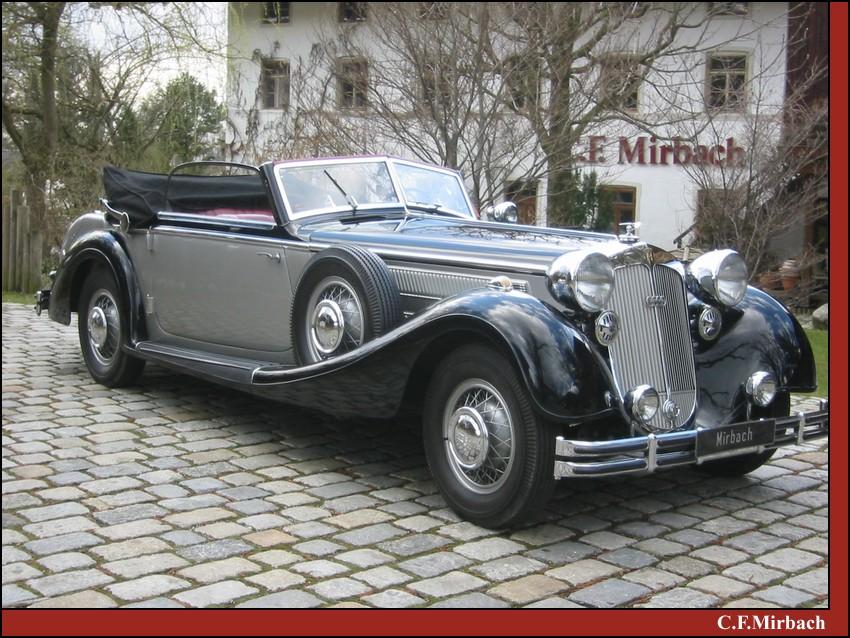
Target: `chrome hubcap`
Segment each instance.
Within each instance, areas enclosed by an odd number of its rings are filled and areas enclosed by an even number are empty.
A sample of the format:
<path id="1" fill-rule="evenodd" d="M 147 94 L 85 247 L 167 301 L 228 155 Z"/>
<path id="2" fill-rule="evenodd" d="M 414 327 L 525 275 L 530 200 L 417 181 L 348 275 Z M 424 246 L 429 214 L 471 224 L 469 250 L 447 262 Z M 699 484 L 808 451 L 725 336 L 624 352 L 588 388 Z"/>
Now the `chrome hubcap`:
<path id="1" fill-rule="evenodd" d="M 315 308 L 312 321 L 314 341 L 317 349 L 324 354 L 331 354 L 341 342 L 345 329 L 345 321 L 341 310 L 337 304 L 330 300 L 323 300 Z"/>
<path id="2" fill-rule="evenodd" d="M 89 309 L 87 320 L 87 327 L 91 353 L 101 365 L 109 365 L 116 354 L 119 343 L 120 321 L 117 305 L 112 295 L 109 291 L 102 289 L 95 293 L 92 304 Z"/>
<path id="3" fill-rule="evenodd" d="M 308 314 L 306 318 L 310 353 L 313 363 L 334 355 L 344 353 L 362 345 L 364 339 L 363 314 L 360 301 L 353 289 L 345 280 L 339 277 L 328 277 L 320 282 L 311 296 L 308 307 Z"/>
<path id="4" fill-rule="evenodd" d="M 482 416 L 475 409 L 463 407 L 455 411 L 450 420 L 448 440 L 450 451 L 458 465 L 465 470 L 473 470 L 479 468 L 485 461 L 489 445 L 489 435 Z"/>
<path id="5" fill-rule="evenodd" d="M 506 402 L 496 388 L 482 379 L 469 379 L 460 384 L 449 398 L 444 414 L 443 433 L 448 461 L 452 471 L 464 486 L 477 493 L 490 493 L 498 489 L 507 479 L 515 457 L 514 428 Z"/>

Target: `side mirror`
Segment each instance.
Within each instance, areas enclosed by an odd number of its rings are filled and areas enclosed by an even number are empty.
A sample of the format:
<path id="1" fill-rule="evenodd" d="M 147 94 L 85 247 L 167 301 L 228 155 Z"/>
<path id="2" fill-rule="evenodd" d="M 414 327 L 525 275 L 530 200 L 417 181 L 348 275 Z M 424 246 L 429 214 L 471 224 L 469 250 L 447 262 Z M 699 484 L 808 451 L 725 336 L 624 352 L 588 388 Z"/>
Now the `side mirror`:
<path id="1" fill-rule="evenodd" d="M 491 205 L 486 207 L 483 212 L 486 219 L 492 221 L 508 223 L 517 223 L 518 217 L 518 210 L 517 205 L 513 202 L 508 201 L 497 204 L 496 206 Z"/>

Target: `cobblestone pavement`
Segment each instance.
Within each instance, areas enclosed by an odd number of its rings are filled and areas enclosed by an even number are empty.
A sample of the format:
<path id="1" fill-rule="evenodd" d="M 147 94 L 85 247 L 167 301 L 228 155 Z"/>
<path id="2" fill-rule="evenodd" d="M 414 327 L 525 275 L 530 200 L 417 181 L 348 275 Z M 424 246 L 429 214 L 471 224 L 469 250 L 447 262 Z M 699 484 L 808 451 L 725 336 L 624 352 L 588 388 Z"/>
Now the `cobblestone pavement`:
<path id="1" fill-rule="evenodd" d="M 74 325 L 67 328 L 35 316 L 28 306 L 3 304 L 3 463 L 2 606 L 61 607 L 267 607 L 375 606 L 380 607 L 825 607 L 828 603 L 827 444 L 782 449 L 769 464 L 744 479 L 712 479 L 688 469 L 647 477 L 563 483 L 537 525 L 500 534 L 459 520 L 438 495 L 425 464 L 417 431 L 390 422 L 340 421 L 226 390 L 150 365 L 138 387 L 113 391 L 93 383 L 84 368 Z"/>

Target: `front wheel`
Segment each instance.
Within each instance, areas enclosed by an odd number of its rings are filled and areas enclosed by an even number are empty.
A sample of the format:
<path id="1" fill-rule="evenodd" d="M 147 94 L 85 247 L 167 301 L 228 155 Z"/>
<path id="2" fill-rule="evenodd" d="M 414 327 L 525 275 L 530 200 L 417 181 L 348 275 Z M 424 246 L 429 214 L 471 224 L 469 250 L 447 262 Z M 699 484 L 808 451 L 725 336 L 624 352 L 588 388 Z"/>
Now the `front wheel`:
<path id="1" fill-rule="evenodd" d="M 436 483 L 452 509 L 465 519 L 485 527 L 498 528 L 514 526 L 538 511 L 547 501 L 554 487 L 554 437 L 550 427 L 533 412 L 527 392 L 508 359 L 494 349 L 477 345 L 462 348 L 450 355 L 438 366 L 426 396 L 424 419 L 424 444 L 427 459 Z"/>

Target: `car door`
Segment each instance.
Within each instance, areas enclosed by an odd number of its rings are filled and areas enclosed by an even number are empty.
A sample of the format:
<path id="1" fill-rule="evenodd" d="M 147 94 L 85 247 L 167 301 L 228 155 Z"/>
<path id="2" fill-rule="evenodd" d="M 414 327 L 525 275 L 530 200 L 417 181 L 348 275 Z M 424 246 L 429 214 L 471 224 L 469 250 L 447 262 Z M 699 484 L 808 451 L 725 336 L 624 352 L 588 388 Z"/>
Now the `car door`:
<path id="1" fill-rule="evenodd" d="M 153 316 L 166 341 L 177 341 L 178 345 L 202 347 L 213 350 L 224 348 L 251 351 L 242 353 L 225 351 L 231 354 L 257 357 L 257 353 L 269 353 L 268 359 L 279 360 L 281 353 L 291 350 L 289 324 L 291 290 L 284 251 L 284 242 L 256 232 L 265 229 L 268 224 L 227 221 L 204 220 L 196 225 L 186 225 L 187 215 L 160 213 L 160 222 L 149 230 L 145 238 L 145 267 L 146 311 Z"/>

